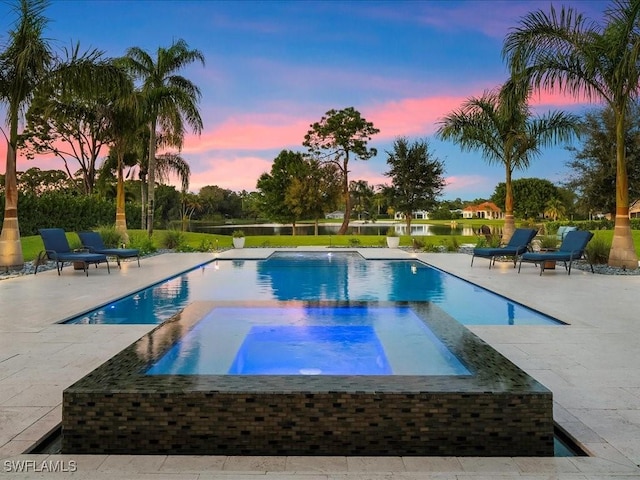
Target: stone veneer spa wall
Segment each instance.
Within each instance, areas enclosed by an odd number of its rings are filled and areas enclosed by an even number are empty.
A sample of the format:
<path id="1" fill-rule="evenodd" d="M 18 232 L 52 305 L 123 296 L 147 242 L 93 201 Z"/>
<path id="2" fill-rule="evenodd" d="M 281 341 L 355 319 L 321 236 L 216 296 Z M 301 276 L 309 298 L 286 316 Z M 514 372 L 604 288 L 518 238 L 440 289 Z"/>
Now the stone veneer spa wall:
<path id="1" fill-rule="evenodd" d="M 152 376 L 143 374 L 171 345 L 220 302 L 196 302 L 66 390 L 63 403 L 63 453 L 83 454 L 316 455 L 523 456 L 553 456 L 552 393 L 430 302 L 406 303 L 474 374 L 457 376 L 378 375 L 374 376 L 234 375 L 180 375 Z"/>

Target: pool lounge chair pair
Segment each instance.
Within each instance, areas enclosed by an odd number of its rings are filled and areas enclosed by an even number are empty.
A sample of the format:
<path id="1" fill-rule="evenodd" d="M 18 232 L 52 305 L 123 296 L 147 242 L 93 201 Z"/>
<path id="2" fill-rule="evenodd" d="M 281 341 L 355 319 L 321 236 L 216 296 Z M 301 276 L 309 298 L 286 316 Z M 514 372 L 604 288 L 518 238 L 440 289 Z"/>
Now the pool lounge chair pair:
<path id="1" fill-rule="evenodd" d="M 585 257 L 591 268 L 592 273 L 594 273 L 594 269 L 592 264 L 585 252 L 587 244 L 594 235 L 590 231 L 572 230 L 565 233 L 563 241 L 557 251 L 549 252 L 528 252 L 521 255 L 518 270 L 519 274 L 523 262 L 535 263 L 540 265 L 540 275 L 542 275 L 547 261 L 563 262 L 569 276 L 570 274 L 573 261 Z"/>
<path id="2" fill-rule="evenodd" d="M 490 269 L 495 262 L 495 259 L 499 257 L 512 257 L 515 269 L 517 257 L 527 251 L 531 242 L 538 232 L 534 229 L 519 229 L 521 228 L 515 230 L 508 243 L 504 247 L 488 248 L 474 248 L 471 262 L 471 266 L 473 266 L 474 257 L 488 258 L 490 260 L 489 265 Z"/>
<path id="3" fill-rule="evenodd" d="M 45 250 L 39 254 L 35 264 L 34 274 L 37 274 L 38 268 L 46 257 L 55 262 L 59 276 L 66 261 L 76 265 L 81 265 L 87 277 L 88 275 L 88 265 L 95 264 L 106 263 L 109 274 L 110 268 L 107 256 L 114 256 L 117 258 L 118 266 L 120 266 L 120 258 L 138 257 L 138 266 L 140 266 L 138 249 L 114 249 L 100 248 L 100 246 L 104 247 L 101 236 L 96 232 L 80 232 L 85 238 L 80 237 L 86 251 L 72 251 L 69 244 L 63 229 L 57 228 L 49 228 L 45 229 L 38 229 L 44 244 Z"/>

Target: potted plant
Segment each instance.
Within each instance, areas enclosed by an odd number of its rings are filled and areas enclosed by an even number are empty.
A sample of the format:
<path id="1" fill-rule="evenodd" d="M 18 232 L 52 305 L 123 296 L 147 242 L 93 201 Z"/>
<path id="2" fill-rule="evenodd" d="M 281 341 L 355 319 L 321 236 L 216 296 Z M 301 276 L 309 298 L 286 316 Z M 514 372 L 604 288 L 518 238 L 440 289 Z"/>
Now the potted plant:
<path id="1" fill-rule="evenodd" d="M 232 233 L 232 239 L 234 248 L 239 249 L 243 248 L 245 243 L 245 235 L 243 231 L 241 230 L 234 230 Z"/>
<path id="2" fill-rule="evenodd" d="M 388 248 L 398 248 L 400 240 L 400 238 L 397 233 L 394 227 L 389 227 L 386 233 L 386 240 Z"/>

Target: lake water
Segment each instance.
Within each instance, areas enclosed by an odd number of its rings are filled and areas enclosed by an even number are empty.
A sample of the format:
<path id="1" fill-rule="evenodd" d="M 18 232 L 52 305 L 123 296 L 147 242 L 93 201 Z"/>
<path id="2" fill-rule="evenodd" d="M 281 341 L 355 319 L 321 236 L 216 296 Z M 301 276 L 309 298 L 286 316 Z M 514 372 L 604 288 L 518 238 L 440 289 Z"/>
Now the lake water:
<path id="1" fill-rule="evenodd" d="M 242 229 L 247 236 L 262 235 L 292 235 L 292 225 L 218 225 L 199 223 L 195 223 L 190 226 L 190 231 L 222 235 L 231 235 L 234 230 Z M 458 222 L 453 224 L 440 224 L 436 225 L 428 224 L 413 224 L 408 234 L 405 224 L 393 224 L 394 228 L 399 235 L 424 236 L 439 235 L 450 235 L 477 236 L 476 232 L 470 224 L 463 224 Z M 372 235 L 385 236 L 390 224 L 366 223 L 368 224 L 350 224 L 349 233 L 361 235 Z M 319 235 L 337 235 L 340 224 L 321 224 L 319 228 Z M 314 235 L 314 225 L 296 225 L 296 235 Z M 501 227 L 496 226 L 490 227 L 493 234 L 501 234 Z"/>

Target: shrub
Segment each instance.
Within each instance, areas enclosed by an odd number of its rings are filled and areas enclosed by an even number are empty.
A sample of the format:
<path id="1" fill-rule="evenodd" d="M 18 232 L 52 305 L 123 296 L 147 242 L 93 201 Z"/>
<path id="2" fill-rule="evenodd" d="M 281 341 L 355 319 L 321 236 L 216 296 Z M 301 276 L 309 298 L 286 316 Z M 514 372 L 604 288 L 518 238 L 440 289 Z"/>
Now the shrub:
<path id="1" fill-rule="evenodd" d="M 46 192 L 40 195 L 19 192 L 18 198 L 20 231 L 22 236 L 38 235 L 38 228 L 61 228 L 68 232 L 88 230 L 94 229 L 98 225 L 108 225 L 114 221 L 116 209 L 114 201 L 103 199 L 93 195 L 75 195 L 71 193 L 57 192 Z M 131 228 L 140 228 L 141 210 L 139 204 L 127 202 L 125 206 L 126 211 L 127 225 Z M 0 222 L 4 214 L 4 194 L 0 191 Z"/>
<path id="2" fill-rule="evenodd" d="M 477 241 L 475 246 L 478 248 L 496 248 L 500 246 L 501 240 L 500 236 L 496 235 L 492 235 L 488 237 L 479 237 Z"/>
<path id="3" fill-rule="evenodd" d="M 156 247 L 146 233 L 140 233 L 136 234 L 130 235 L 130 248 L 134 248 L 139 250 L 141 256 L 156 252 L 157 248 Z"/>
<path id="4" fill-rule="evenodd" d="M 425 252 L 434 253 L 438 253 L 442 252 L 443 246 L 432 243 L 426 243 L 423 248 L 424 253 Z"/>
<path id="5" fill-rule="evenodd" d="M 102 238 L 103 242 L 107 248 L 117 248 L 124 242 L 120 234 L 113 225 L 106 225 L 98 228 L 98 232 Z"/>
<path id="6" fill-rule="evenodd" d="M 180 250 L 184 246 L 185 242 L 184 235 L 181 231 L 175 230 L 167 230 L 164 235 L 161 242 L 163 247 L 169 249 L 173 249 Z"/>
<path id="7" fill-rule="evenodd" d="M 245 237 L 245 232 L 244 234 L 243 230 L 234 230 L 232 233 L 232 237 L 235 238 L 241 238 Z"/>
<path id="8" fill-rule="evenodd" d="M 541 250 L 542 249 L 553 249 L 557 248 L 558 244 L 557 237 L 554 235 L 546 235 L 541 237 L 539 241 Z"/>
<path id="9" fill-rule="evenodd" d="M 444 247 L 445 251 L 453 252 L 457 252 L 458 251 L 460 247 L 460 243 L 458 240 L 456 236 L 451 236 L 450 238 L 442 240 L 442 247 Z"/>
<path id="10" fill-rule="evenodd" d="M 350 247 L 356 247 L 361 245 L 361 241 L 357 238 L 353 237 L 355 238 L 349 238 L 348 242 Z"/>
<path id="11" fill-rule="evenodd" d="M 394 227 L 390 227 L 387 229 L 386 236 L 389 237 L 397 237 L 398 235 Z"/>
<path id="12" fill-rule="evenodd" d="M 200 252 L 210 252 L 215 250 L 216 248 L 213 241 L 209 239 L 205 238 L 203 238 L 200 243 L 196 250 Z"/>
<path id="13" fill-rule="evenodd" d="M 414 250 L 421 250 L 424 248 L 425 244 L 425 242 L 421 239 L 419 239 L 414 237 L 410 240 L 412 240 L 412 243 Z"/>
<path id="14" fill-rule="evenodd" d="M 595 235 L 587 245 L 585 252 L 589 260 L 594 264 L 605 264 L 608 262 L 609 254 L 611 247 L 611 241 L 606 240 L 603 236 Z"/>

